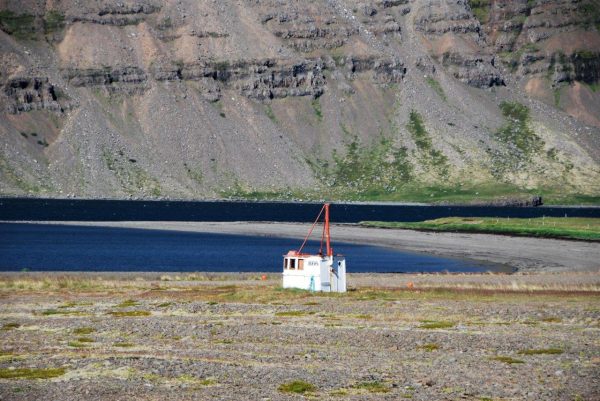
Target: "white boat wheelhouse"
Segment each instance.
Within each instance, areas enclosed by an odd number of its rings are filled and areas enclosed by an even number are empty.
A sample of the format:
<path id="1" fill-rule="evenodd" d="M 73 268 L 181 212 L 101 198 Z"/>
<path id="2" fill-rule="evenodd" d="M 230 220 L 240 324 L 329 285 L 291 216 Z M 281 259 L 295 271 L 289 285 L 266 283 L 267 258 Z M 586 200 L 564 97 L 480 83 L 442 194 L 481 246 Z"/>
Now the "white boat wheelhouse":
<path id="1" fill-rule="evenodd" d="M 334 255 L 330 244 L 329 221 L 329 204 L 325 204 L 299 250 L 291 250 L 283 257 L 283 288 L 296 288 L 313 291 L 334 292 L 346 292 L 346 267 L 345 258 L 341 255 Z M 302 250 L 323 212 L 325 212 L 325 218 L 321 243 L 321 249 L 318 254 L 312 254 L 302 253 Z M 323 254 L 323 243 L 326 242 L 326 254 Z"/>

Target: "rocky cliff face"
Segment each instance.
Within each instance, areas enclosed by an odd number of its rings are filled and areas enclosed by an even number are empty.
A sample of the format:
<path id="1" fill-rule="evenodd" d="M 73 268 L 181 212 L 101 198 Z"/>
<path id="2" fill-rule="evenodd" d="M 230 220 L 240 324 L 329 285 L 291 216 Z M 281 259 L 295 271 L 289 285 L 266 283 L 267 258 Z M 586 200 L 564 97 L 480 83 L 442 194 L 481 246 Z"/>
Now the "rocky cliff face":
<path id="1" fill-rule="evenodd" d="M 65 1 L 53 2 L 0 0 L 0 136 L 0 181 L 3 195 L 146 197 L 203 197 L 244 196 L 259 192 L 293 196 L 404 199 L 408 193 L 499 186 L 508 190 L 548 189 L 592 195 L 600 194 L 600 146 L 598 142 L 600 106 L 600 40 L 598 3 L 593 1 L 391 0 L 319 0 L 300 2 L 269 0 L 230 2 L 185 0 Z"/>

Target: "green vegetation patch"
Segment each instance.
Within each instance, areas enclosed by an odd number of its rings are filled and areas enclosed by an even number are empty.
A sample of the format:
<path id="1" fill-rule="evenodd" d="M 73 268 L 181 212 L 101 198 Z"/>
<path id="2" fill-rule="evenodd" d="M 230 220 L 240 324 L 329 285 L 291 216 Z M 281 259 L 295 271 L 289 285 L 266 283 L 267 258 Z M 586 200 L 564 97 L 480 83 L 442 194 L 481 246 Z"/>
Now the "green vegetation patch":
<path id="1" fill-rule="evenodd" d="M 77 341 L 81 343 L 91 343 L 95 340 L 89 337 L 80 337 L 76 339 L 78 340 Z"/>
<path id="2" fill-rule="evenodd" d="M 52 189 L 47 183 L 43 182 L 38 184 L 26 178 L 31 175 L 29 175 L 20 168 L 13 167 L 7 158 L 0 154 L 0 172 L 2 172 L 4 180 L 12 184 L 24 192 L 38 194 L 42 192 L 46 192 Z"/>
<path id="3" fill-rule="evenodd" d="M 83 343 L 78 341 L 70 341 L 66 344 L 70 347 L 77 348 L 84 348 L 88 347 L 88 345 L 87 343 Z"/>
<path id="4" fill-rule="evenodd" d="M 204 181 L 204 175 L 201 166 L 195 166 L 197 167 L 190 166 L 186 163 L 183 164 L 186 171 L 186 172 L 190 178 L 191 179 L 197 183 L 201 185 Z"/>
<path id="5" fill-rule="evenodd" d="M 139 305 L 139 302 L 129 299 L 130 300 L 126 300 L 117 305 L 116 306 L 116 307 L 123 308 L 137 306 Z"/>
<path id="6" fill-rule="evenodd" d="M 114 347 L 127 348 L 134 347 L 134 345 L 133 343 L 125 342 L 116 342 L 112 344 Z"/>
<path id="7" fill-rule="evenodd" d="M 9 368 L 0 368 L 0 378 L 7 379 L 48 379 L 58 377 L 63 375 L 67 372 L 65 368 L 17 368 L 13 369 Z"/>
<path id="8" fill-rule="evenodd" d="M 426 129 L 422 116 L 417 111 L 411 110 L 409 117 L 409 121 L 406 127 L 411 135 L 417 148 L 421 154 L 424 164 L 433 168 L 440 176 L 444 177 L 448 175 L 449 168 L 447 157 L 440 151 L 434 148 L 429 134 Z"/>
<path id="9" fill-rule="evenodd" d="M 136 310 L 134 311 L 111 311 L 107 313 L 109 314 L 116 317 L 137 317 L 150 316 L 152 312 L 140 310 Z"/>
<path id="10" fill-rule="evenodd" d="M 496 356 L 489 358 L 492 360 L 501 362 L 509 364 L 520 364 L 524 363 L 524 361 L 507 356 Z"/>
<path id="11" fill-rule="evenodd" d="M 447 321 L 423 321 L 419 328 L 426 329 L 440 329 L 451 328 L 455 326 L 455 323 Z"/>
<path id="12" fill-rule="evenodd" d="M 438 81 L 431 77 L 427 77 L 426 80 L 427 84 L 445 101 L 447 101 L 447 97 L 442 87 L 441 86 Z"/>
<path id="13" fill-rule="evenodd" d="M 13 36 L 18 39 L 29 40 L 34 39 L 36 31 L 35 26 L 35 16 L 28 14 L 15 14 L 14 12 L 7 10 L 2 10 L 0 13 L 0 29 Z"/>
<path id="14" fill-rule="evenodd" d="M 595 52 L 587 50 L 577 50 L 572 54 L 572 58 L 581 58 L 579 59 L 590 61 L 588 60 L 593 60 L 600 57 L 600 53 Z"/>
<path id="15" fill-rule="evenodd" d="M 440 348 L 438 344 L 432 343 L 427 343 L 417 347 L 417 349 L 423 350 L 427 352 L 432 352 L 437 350 Z"/>
<path id="16" fill-rule="evenodd" d="M 146 171 L 137 165 L 137 160 L 130 157 L 126 156 L 124 151 L 118 151 L 117 154 L 113 154 L 107 149 L 103 149 L 102 156 L 107 167 L 115 176 L 118 180 L 123 190 L 131 194 L 141 193 L 147 193 L 153 196 L 161 196 L 161 190 L 160 184 L 157 179 L 153 177 Z"/>
<path id="17" fill-rule="evenodd" d="M 519 351 L 519 354 L 524 355 L 545 355 L 543 354 L 554 355 L 561 354 L 564 352 L 562 349 L 556 348 L 548 348 L 544 349 L 528 349 Z"/>
<path id="18" fill-rule="evenodd" d="M 596 31 L 600 31 L 600 6 L 599 8 L 597 0 L 587 0 L 581 1 L 577 7 L 577 11 L 579 11 L 578 17 L 582 20 L 581 25 L 585 28 L 583 29 L 589 30 L 595 27 Z"/>
<path id="19" fill-rule="evenodd" d="M 383 383 L 379 381 L 365 381 L 367 382 L 362 382 L 354 384 L 352 387 L 356 389 L 361 389 L 366 390 L 371 393 L 386 393 L 390 391 L 389 387 Z"/>
<path id="20" fill-rule="evenodd" d="M 275 124 L 278 124 L 278 122 L 277 118 L 274 113 L 270 105 L 267 105 L 265 109 L 265 113 L 270 120 Z"/>
<path id="21" fill-rule="evenodd" d="M 467 0 L 475 17 L 479 20 L 481 24 L 485 24 L 489 19 L 489 15 L 491 7 L 491 0 Z"/>
<path id="22" fill-rule="evenodd" d="M 77 306 L 77 303 L 75 302 L 65 302 L 65 303 L 57 307 L 60 309 L 63 309 L 75 307 Z"/>
<path id="23" fill-rule="evenodd" d="M 317 98 L 312 100 L 311 105 L 314 111 L 316 117 L 319 122 L 322 122 L 323 120 L 323 115 L 321 106 L 319 98 Z"/>
<path id="24" fill-rule="evenodd" d="M 419 222 L 361 222 L 362 225 L 370 227 L 410 229 L 429 231 L 469 232 L 507 234 L 513 235 L 552 238 L 576 239 L 594 241 L 600 241 L 600 218 L 591 218 L 547 217 L 527 219 L 501 218 L 494 218 L 490 217 L 476 218 L 449 217 Z"/>
<path id="25" fill-rule="evenodd" d="M 492 167 L 491 172 L 497 178 L 501 178 L 508 172 L 520 171 L 526 165 L 530 162 L 533 155 L 540 153 L 543 148 L 544 144 L 543 140 L 536 134 L 530 126 L 530 113 L 527 107 L 517 102 L 508 102 L 504 101 L 499 105 L 506 122 L 499 130 L 495 132 L 494 136 L 501 146 L 495 150 L 489 149 L 488 152 L 492 161 Z"/>
<path id="26" fill-rule="evenodd" d="M 332 157 L 334 163 L 320 160 L 313 161 L 307 160 L 315 174 L 324 185 L 342 198 L 347 198 L 357 196 L 361 198 L 368 198 L 380 196 L 384 194 L 393 194 L 413 178 L 413 167 L 408 158 L 407 148 L 396 146 L 392 140 L 383 136 L 378 140 L 369 145 L 363 145 L 357 136 L 348 135 L 352 138 L 345 144 L 345 151 L 341 154 L 334 150 Z"/>
<path id="27" fill-rule="evenodd" d="M 177 381 L 190 384 L 197 386 L 208 386 L 216 384 L 216 381 L 212 379 L 208 378 L 198 378 L 188 374 L 177 377 Z"/>
<path id="28" fill-rule="evenodd" d="M 533 196 L 542 195 L 545 205 L 600 205 L 600 196 L 593 194 L 574 193 L 560 186 L 525 188 L 506 182 L 454 183 L 447 179 L 436 183 L 418 181 L 406 148 L 393 145 L 386 137 L 368 146 L 361 146 L 357 139 L 358 150 L 352 158 L 347 154 L 334 152 L 337 159 L 331 163 L 322 159 L 306 160 L 322 186 L 301 189 L 295 188 L 282 188 L 278 190 L 263 190 L 247 189 L 240 186 L 231 190 L 219 193 L 223 198 L 253 200 L 306 200 L 322 201 L 323 199 L 349 201 L 387 201 L 416 202 L 432 204 L 479 204 L 487 202 L 494 203 L 513 200 L 526 201 Z M 394 157 L 392 152 L 372 152 L 376 155 L 393 155 L 376 159 L 369 159 L 365 155 L 381 144 L 382 141 L 398 151 Z M 372 171 L 371 166 L 378 166 L 373 175 L 360 173 Z M 357 166 L 355 175 L 352 168 L 345 168 L 352 165 Z M 555 152 L 551 151 L 548 157 L 552 158 Z M 367 159 L 363 164 L 362 158 Z"/>
<path id="29" fill-rule="evenodd" d="M 304 381 L 298 380 L 282 384 L 278 388 L 279 392 L 289 393 L 304 394 L 310 392 L 316 392 L 316 387 L 312 384 Z"/>
<path id="30" fill-rule="evenodd" d="M 47 12 L 44 18 L 44 30 L 47 34 L 64 28 L 65 24 L 64 22 L 65 18 L 63 14 L 55 10 L 51 10 Z"/>
<path id="31" fill-rule="evenodd" d="M 3 324 L 1 330 L 7 331 L 19 328 L 21 325 L 18 323 L 14 322 L 11 322 Z"/>
<path id="32" fill-rule="evenodd" d="M 81 327 L 73 330 L 73 333 L 77 335 L 87 335 L 92 333 L 95 332 L 95 329 L 91 327 Z"/>
<path id="33" fill-rule="evenodd" d="M 512 142 L 520 149 L 524 151 L 531 149 L 539 148 L 540 144 L 539 139 L 531 130 L 527 124 L 529 122 L 530 116 L 529 109 L 525 106 L 517 102 L 511 102 L 503 101 L 500 106 L 503 116 L 508 119 L 509 124 L 499 131 L 498 135 Z"/>
<path id="34" fill-rule="evenodd" d="M 294 317 L 310 315 L 316 313 L 313 311 L 284 311 L 282 312 L 277 312 L 276 311 L 275 316 L 286 317 Z"/>
<path id="35" fill-rule="evenodd" d="M 48 309 L 41 312 L 41 315 L 47 316 L 56 315 L 75 315 L 82 314 L 82 312 L 76 311 L 72 311 L 59 309 L 55 309 L 51 308 L 52 309 Z"/>

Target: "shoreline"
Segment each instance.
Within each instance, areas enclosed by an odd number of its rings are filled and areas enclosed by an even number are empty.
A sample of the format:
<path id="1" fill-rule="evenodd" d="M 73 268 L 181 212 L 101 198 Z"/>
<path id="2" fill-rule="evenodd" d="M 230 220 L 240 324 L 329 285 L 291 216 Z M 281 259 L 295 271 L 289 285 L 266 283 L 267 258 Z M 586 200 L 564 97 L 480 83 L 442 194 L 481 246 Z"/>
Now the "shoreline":
<path id="1" fill-rule="evenodd" d="M 0 195 L 0 202 L 4 200 L 45 200 L 52 201 L 56 200 L 63 201 L 121 201 L 144 202 L 211 202 L 234 203 L 272 203 L 309 204 L 322 205 L 326 200 L 297 200 L 275 199 L 247 199 L 241 198 L 237 199 L 217 198 L 194 199 L 184 198 L 117 198 L 105 197 L 100 198 L 64 197 L 42 197 L 21 195 L 17 196 L 4 195 Z M 577 209 L 583 208 L 600 209 L 600 204 L 595 203 L 585 204 L 561 204 L 547 203 L 537 206 L 526 206 L 504 205 L 495 203 L 491 200 L 488 202 L 475 200 L 472 202 L 461 202 L 441 201 L 434 203 L 403 201 L 358 201 L 348 200 L 326 201 L 334 205 L 354 205 L 377 206 L 420 206 L 443 207 L 463 207 L 467 206 L 482 207 L 513 207 L 519 209 L 523 208 L 525 209 L 532 208 L 537 209 L 554 208 Z"/>
<path id="2" fill-rule="evenodd" d="M 331 224 L 331 234 L 334 241 L 385 247 L 403 251 L 453 258 L 481 261 L 510 267 L 519 273 L 538 272 L 600 272 L 600 248 L 594 243 L 557 239 L 506 236 L 507 235 L 442 232 L 427 232 L 411 230 L 367 227 L 345 224 Z M 11 224 L 44 224 L 105 227 L 193 232 L 239 235 L 293 238 L 303 239 L 311 225 L 303 223 L 245 222 L 218 222 L 126 221 L 108 222 L 70 221 L 23 221 L 19 222 L 5 222 Z"/>

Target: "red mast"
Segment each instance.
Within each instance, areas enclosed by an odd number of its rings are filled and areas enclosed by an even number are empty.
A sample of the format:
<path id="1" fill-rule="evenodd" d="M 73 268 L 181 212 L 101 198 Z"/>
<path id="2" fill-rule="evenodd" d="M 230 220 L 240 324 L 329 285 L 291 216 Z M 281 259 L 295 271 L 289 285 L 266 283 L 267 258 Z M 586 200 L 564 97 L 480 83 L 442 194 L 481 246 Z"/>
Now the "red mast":
<path id="1" fill-rule="evenodd" d="M 326 244 L 327 256 L 331 257 L 332 255 L 333 257 L 333 249 L 331 248 L 330 239 L 330 223 L 329 208 L 330 204 L 326 202 L 324 206 L 325 210 L 325 214 L 324 235 L 326 240 Z"/>
<path id="2" fill-rule="evenodd" d="M 314 228 L 318 222 L 324 211 L 324 222 L 322 235 L 321 240 L 321 247 L 318 255 L 322 255 L 323 247 L 323 241 L 326 245 L 326 254 L 329 258 L 333 256 L 333 250 L 331 246 L 330 235 L 330 230 L 329 203 L 325 203 L 322 208 L 299 249 L 295 253 L 300 256 L 304 247 Z"/>

